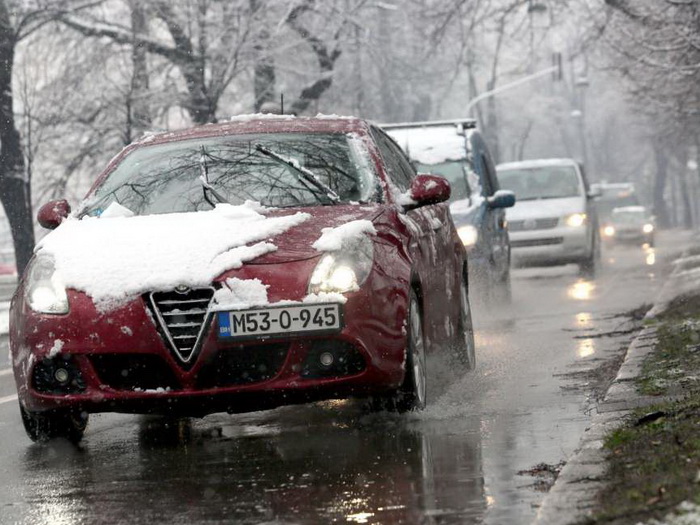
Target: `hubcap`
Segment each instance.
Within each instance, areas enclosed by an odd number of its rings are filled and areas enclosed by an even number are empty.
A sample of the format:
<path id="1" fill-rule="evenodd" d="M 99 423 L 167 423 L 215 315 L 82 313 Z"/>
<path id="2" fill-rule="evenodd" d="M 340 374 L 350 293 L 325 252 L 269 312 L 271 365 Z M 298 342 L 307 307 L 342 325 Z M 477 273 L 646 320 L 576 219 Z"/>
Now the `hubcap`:
<path id="1" fill-rule="evenodd" d="M 422 333 L 421 319 L 419 314 L 417 305 L 412 303 L 411 318 L 412 358 L 413 370 L 413 374 L 415 389 L 415 393 L 419 406 L 425 406 L 426 394 L 425 361 L 424 345 Z"/>

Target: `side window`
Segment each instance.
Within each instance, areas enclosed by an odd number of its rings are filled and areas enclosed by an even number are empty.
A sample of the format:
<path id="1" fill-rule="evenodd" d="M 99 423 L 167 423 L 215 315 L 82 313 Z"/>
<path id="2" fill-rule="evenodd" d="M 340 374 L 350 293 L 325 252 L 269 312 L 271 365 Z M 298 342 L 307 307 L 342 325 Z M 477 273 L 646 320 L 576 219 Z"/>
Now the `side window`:
<path id="1" fill-rule="evenodd" d="M 405 159 L 402 154 L 395 145 L 380 132 L 373 129 L 372 135 L 376 142 L 380 152 L 383 161 L 389 176 L 396 186 L 403 191 L 406 191 L 410 186 L 412 175 L 411 176 L 412 169 L 410 165 Z"/>
<path id="2" fill-rule="evenodd" d="M 499 188 L 498 182 L 493 165 L 488 155 L 482 155 L 482 161 L 485 169 L 484 170 L 485 179 L 487 180 L 486 186 L 489 191 L 489 196 L 496 192 Z"/>
<path id="3" fill-rule="evenodd" d="M 416 175 L 416 172 L 414 168 L 406 157 L 402 150 L 392 142 L 389 142 L 388 146 L 394 153 L 399 165 L 400 170 L 401 169 L 403 178 L 407 185 L 407 187 L 411 185 L 413 179 Z"/>
<path id="4" fill-rule="evenodd" d="M 479 135 L 475 134 L 472 138 L 471 145 L 473 154 L 474 168 L 478 175 L 481 188 L 481 194 L 484 196 L 491 196 L 498 188 L 494 171 L 485 144 Z"/>

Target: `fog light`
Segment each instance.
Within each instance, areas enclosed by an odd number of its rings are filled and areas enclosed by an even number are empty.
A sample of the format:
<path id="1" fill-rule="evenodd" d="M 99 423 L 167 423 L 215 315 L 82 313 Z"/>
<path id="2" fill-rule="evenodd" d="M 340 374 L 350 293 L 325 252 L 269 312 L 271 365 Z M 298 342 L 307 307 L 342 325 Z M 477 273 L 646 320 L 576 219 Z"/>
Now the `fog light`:
<path id="1" fill-rule="evenodd" d="M 322 366 L 326 367 L 330 367 L 333 363 L 334 359 L 333 355 L 329 352 L 324 352 L 319 356 L 319 360 Z"/>
<path id="2" fill-rule="evenodd" d="M 69 379 L 69 372 L 64 368 L 57 368 L 54 373 L 54 377 L 58 382 L 62 384 L 66 383 Z"/>

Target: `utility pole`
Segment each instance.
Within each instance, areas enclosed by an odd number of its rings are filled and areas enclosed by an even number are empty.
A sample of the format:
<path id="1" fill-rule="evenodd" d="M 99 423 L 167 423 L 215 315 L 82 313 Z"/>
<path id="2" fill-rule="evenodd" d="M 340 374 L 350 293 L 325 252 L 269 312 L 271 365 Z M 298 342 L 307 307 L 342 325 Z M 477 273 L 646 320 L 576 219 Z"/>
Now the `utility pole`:
<path id="1" fill-rule="evenodd" d="M 555 81 L 562 80 L 562 62 L 560 53 L 555 53 L 553 57 L 553 65 L 549 67 L 536 72 L 514 81 L 484 92 L 469 101 L 466 107 L 466 116 L 471 116 L 471 112 L 477 104 L 486 99 L 520 86 L 550 74 L 552 74 Z"/>

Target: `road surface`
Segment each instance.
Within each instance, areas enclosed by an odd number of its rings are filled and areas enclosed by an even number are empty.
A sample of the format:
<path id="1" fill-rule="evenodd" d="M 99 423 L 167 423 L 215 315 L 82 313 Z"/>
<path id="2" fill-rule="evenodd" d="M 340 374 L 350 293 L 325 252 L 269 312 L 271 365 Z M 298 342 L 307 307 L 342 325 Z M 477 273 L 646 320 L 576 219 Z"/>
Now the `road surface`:
<path id="1" fill-rule="evenodd" d="M 80 449 L 59 442 L 46 445 L 31 444 L 21 426 L 5 340 L 0 351 L 0 523 L 28 524 L 121 523 L 125 524 L 262 523 L 528 523 L 536 513 L 547 480 L 522 472 L 540 464 L 556 465 L 571 453 L 588 423 L 594 406 L 591 371 L 621 355 L 631 336 L 624 313 L 652 301 L 668 269 L 667 258 L 683 245 L 683 232 L 660 234 L 656 250 L 622 246 L 605 252 L 605 268 L 595 280 L 582 280 L 574 267 L 515 270 L 511 312 L 476 311 L 478 362 L 476 371 L 461 376 L 433 359 L 429 407 L 424 413 L 401 416 L 386 413 L 368 414 L 359 402 L 329 402 L 236 416 L 216 415 L 200 420 L 175 423 L 129 415 L 94 415 Z"/>

